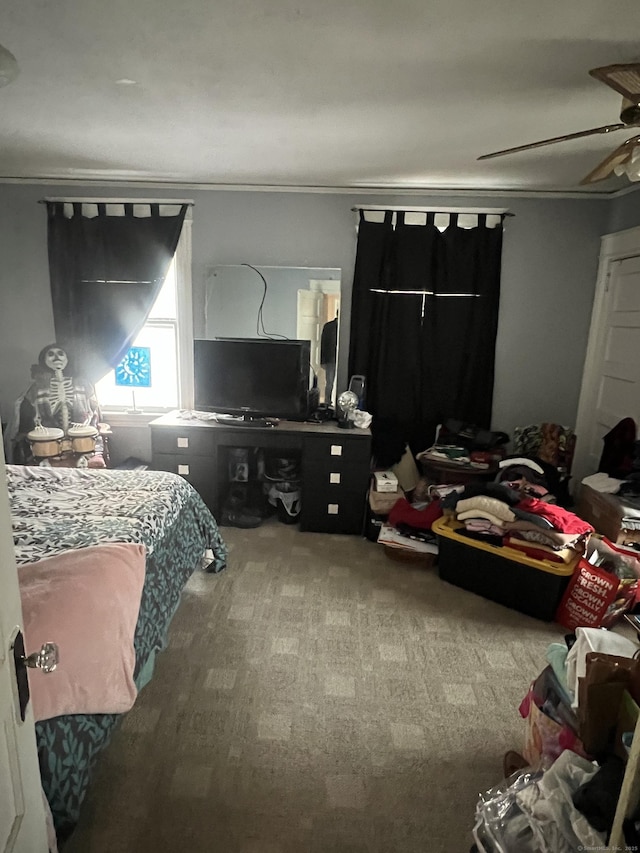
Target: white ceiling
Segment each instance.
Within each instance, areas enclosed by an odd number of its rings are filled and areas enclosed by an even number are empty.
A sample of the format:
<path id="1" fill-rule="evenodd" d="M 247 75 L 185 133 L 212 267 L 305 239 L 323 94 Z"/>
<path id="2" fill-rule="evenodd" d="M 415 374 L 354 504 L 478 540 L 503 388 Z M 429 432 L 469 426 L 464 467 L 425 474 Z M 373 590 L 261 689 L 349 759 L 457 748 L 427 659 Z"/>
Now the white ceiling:
<path id="1" fill-rule="evenodd" d="M 633 0 L 264 0 L 1 0 L 0 42 L 16 56 L 22 73 L 0 92 L 0 178 L 144 181 L 214 185 L 475 190 L 579 190 L 579 181 L 617 145 L 639 132 L 624 130 L 482 162 L 475 160 L 479 154 L 618 121 L 621 96 L 588 75 L 590 67 L 640 60 L 640 2 Z M 626 179 L 615 177 L 590 188 L 607 193 L 627 185 Z"/>

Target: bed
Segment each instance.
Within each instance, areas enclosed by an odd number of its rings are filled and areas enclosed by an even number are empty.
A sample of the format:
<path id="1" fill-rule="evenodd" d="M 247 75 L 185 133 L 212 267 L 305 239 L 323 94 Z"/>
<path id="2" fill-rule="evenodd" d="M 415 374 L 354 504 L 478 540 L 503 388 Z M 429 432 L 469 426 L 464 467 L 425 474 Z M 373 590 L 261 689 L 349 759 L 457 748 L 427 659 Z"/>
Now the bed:
<path id="1" fill-rule="evenodd" d="M 183 587 L 194 570 L 199 567 L 215 573 L 225 568 L 227 551 L 214 519 L 195 489 L 180 476 L 163 472 L 48 468 L 7 465 L 7 475 L 16 557 L 20 577 L 45 565 L 54 564 L 57 555 L 63 552 L 77 554 L 77 549 L 94 549 L 81 554 L 85 558 L 104 543 L 136 543 L 143 559 L 139 608 L 135 610 L 133 645 L 135 660 L 132 677 L 138 691 L 151 679 L 156 654 L 165 646 L 169 624 L 178 606 Z M 64 714 L 35 723 L 43 788 L 48 801 L 59 840 L 66 839 L 75 826 L 97 754 L 108 744 L 121 713 Z"/>

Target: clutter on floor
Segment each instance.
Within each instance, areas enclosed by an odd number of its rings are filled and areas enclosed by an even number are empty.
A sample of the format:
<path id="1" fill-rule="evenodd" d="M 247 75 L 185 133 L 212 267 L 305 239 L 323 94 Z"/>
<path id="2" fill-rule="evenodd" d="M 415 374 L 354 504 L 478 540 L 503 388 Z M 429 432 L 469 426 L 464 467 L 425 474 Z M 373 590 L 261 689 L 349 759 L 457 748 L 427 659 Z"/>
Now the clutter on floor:
<path id="1" fill-rule="evenodd" d="M 451 489 L 441 500 L 444 517 L 435 522 L 433 529 L 439 538 L 438 572 L 444 580 L 532 616 L 549 621 L 553 620 L 562 597 L 594 530 L 592 525 L 555 503 L 555 497 L 549 489 L 549 478 L 540 459 L 517 455 L 500 460 L 497 482 L 474 482 Z"/>
<path id="2" fill-rule="evenodd" d="M 549 645 L 546 664 L 518 708 L 526 724 L 522 754 L 509 750 L 505 756 L 505 780 L 480 796 L 476 809 L 475 850 L 487 853 L 516 850 L 546 853 L 593 849 L 634 849 L 640 817 L 637 801 L 630 801 L 631 781 L 637 775 L 640 743 L 634 743 L 640 708 L 640 644 L 610 630 L 579 627 L 562 642 Z"/>
<path id="3" fill-rule="evenodd" d="M 459 421 L 448 420 L 437 428 L 433 445 L 418 453 L 416 457 L 424 473 L 434 483 L 465 483 L 478 478 L 493 479 L 497 470 L 497 464 L 505 454 L 504 446 L 510 438 L 504 433 L 483 430 L 471 425 L 466 425 Z"/>
<path id="4" fill-rule="evenodd" d="M 603 534 L 614 543 L 628 546 L 633 549 L 640 550 L 640 504 L 619 493 L 619 487 L 625 481 L 615 480 L 617 487 L 615 492 L 610 491 L 613 487 L 607 475 L 595 474 L 583 479 L 580 486 L 577 511 L 580 516 L 588 520 Z"/>
<path id="5" fill-rule="evenodd" d="M 407 558 L 416 553 L 438 554 L 437 567 L 442 579 L 513 609 L 547 621 L 554 620 L 571 630 L 578 626 L 609 626 L 636 606 L 640 563 L 615 541 L 596 533 L 596 525 L 558 502 L 564 487 L 559 470 L 544 458 L 521 451 L 507 455 L 500 444 L 492 462 L 496 473 L 488 480 L 481 468 L 472 479 L 444 484 L 433 474 L 432 461 L 419 452 L 409 490 L 402 489 L 390 469 L 374 473 L 369 498 L 369 521 L 366 535 L 396 557 L 404 549 Z M 549 458 L 549 447 L 556 447 L 556 456 L 566 461 L 565 473 L 569 471 L 576 436 L 567 428 L 545 424 L 522 431 L 525 439 L 548 438 L 544 453 Z M 406 472 L 408 448 L 402 461 Z M 416 481 L 417 463 L 423 468 Z M 557 456 L 559 442 L 564 455 Z M 454 467 L 456 462 L 442 463 Z"/>
<path id="6" fill-rule="evenodd" d="M 579 486 L 578 511 L 582 517 L 591 521 L 599 532 L 615 543 L 627 545 L 636 550 L 640 550 L 640 443 L 637 439 L 636 424 L 632 418 L 628 417 L 623 419 L 604 436 L 598 471 L 583 478 Z"/>
<path id="7" fill-rule="evenodd" d="M 504 753 L 504 780 L 480 796 L 477 807 L 473 850 L 482 853 L 567 853 L 582 849 L 631 849 L 640 836 L 640 806 L 636 784 L 632 800 L 630 780 L 640 771 L 640 734 L 634 737 L 640 714 L 640 611 L 640 533 L 640 443 L 630 442 L 630 426 L 627 422 L 606 441 L 607 467 L 583 481 L 576 513 L 567 489 L 575 445 L 573 430 L 551 423 L 521 428 L 513 453 L 507 454 L 503 443 L 484 451 L 471 450 L 469 437 L 463 442 L 437 442 L 414 458 L 421 469 L 407 489 L 399 476 L 397 491 L 380 492 L 376 486 L 386 475 L 373 479 L 369 499 L 371 513 L 380 523 L 370 531 L 391 557 L 393 551 L 417 562 L 416 554 L 437 552 L 425 566 L 435 564 L 442 579 L 536 618 L 555 622 L 566 629 L 565 642 L 550 644 L 544 665 L 517 709 L 525 723 L 521 748 Z M 637 509 L 633 508 L 635 489 L 638 493 Z"/>
<path id="8" fill-rule="evenodd" d="M 443 580 L 518 611 L 545 621 L 552 621 L 567 584 L 573 573 L 578 558 L 577 554 L 572 562 L 567 563 L 535 558 L 507 545 L 493 544 L 486 539 L 487 531 L 470 530 L 474 535 L 480 533 L 486 540 L 464 537 L 465 528 L 449 514 L 435 522 L 433 528 L 438 537 L 438 572 Z M 497 530 L 499 525 L 490 522 Z"/>

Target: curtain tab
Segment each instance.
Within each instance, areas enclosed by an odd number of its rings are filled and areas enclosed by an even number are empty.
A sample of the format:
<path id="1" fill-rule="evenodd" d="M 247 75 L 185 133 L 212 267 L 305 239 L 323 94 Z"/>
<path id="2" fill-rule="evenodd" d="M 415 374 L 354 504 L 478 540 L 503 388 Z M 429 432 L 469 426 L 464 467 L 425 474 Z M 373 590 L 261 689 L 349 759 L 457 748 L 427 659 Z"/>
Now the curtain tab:
<path id="1" fill-rule="evenodd" d="M 47 201 L 46 206 L 49 219 L 54 218 L 64 215 L 64 204 L 60 202 L 53 202 Z"/>
<path id="2" fill-rule="evenodd" d="M 384 224 L 387 225 L 392 225 L 394 211 L 390 210 L 386 210 L 384 216 Z"/>
<path id="3" fill-rule="evenodd" d="M 403 226 L 405 223 L 405 211 L 397 211 L 396 214 L 396 226 Z"/>
<path id="4" fill-rule="evenodd" d="M 426 217 L 426 224 L 430 226 L 435 226 L 435 215 L 436 215 L 434 211 L 428 211 Z"/>
<path id="5" fill-rule="evenodd" d="M 449 214 L 449 227 L 457 227 L 458 225 L 458 216 L 459 216 L 457 212 L 453 212 Z"/>

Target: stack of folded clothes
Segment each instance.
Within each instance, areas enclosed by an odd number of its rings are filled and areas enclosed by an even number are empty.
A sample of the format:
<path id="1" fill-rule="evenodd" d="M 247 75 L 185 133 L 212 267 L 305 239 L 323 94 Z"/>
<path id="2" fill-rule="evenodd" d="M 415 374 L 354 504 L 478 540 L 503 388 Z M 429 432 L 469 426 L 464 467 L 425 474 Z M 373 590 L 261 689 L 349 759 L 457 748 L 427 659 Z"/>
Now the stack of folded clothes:
<path id="1" fill-rule="evenodd" d="M 506 534 L 507 529 L 506 525 L 515 521 L 516 517 L 508 502 L 488 495 L 477 494 L 473 496 L 459 498 L 456 504 L 457 519 L 464 522 L 466 532 L 476 538 L 495 544 L 503 544 L 503 539 Z"/>
<path id="2" fill-rule="evenodd" d="M 584 552 L 588 539 L 594 530 L 592 526 L 568 510 L 537 498 L 523 497 L 520 492 L 503 483 L 470 483 L 465 486 L 462 492 L 452 492 L 442 500 L 443 509 L 454 511 L 458 521 L 464 522 L 464 528 L 456 531 L 461 535 L 500 546 L 505 545 L 518 550 L 532 558 L 568 564 Z"/>

